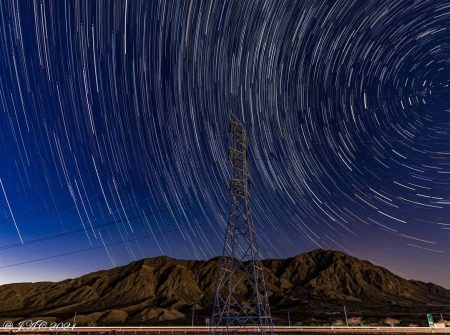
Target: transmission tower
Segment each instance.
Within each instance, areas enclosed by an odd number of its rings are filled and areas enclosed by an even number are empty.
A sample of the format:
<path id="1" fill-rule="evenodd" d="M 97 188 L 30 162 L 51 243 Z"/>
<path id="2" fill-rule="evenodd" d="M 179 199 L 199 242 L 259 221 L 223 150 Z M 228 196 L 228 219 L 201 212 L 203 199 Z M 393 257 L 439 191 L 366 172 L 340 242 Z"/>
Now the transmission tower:
<path id="1" fill-rule="evenodd" d="M 215 293 L 213 310 L 211 319 L 210 335 L 232 333 L 243 327 L 252 327 L 254 334 L 272 334 L 272 321 L 270 309 L 255 233 L 249 199 L 249 187 L 248 183 L 249 173 L 247 160 L 248 156 L 248 140 L 244 125 L 232 114 L 229 122 L 232 141 L 228 152 L 232 165 L 232 178 L 230 184 L 232 201 L 226 230 L 220 269 Z"/>

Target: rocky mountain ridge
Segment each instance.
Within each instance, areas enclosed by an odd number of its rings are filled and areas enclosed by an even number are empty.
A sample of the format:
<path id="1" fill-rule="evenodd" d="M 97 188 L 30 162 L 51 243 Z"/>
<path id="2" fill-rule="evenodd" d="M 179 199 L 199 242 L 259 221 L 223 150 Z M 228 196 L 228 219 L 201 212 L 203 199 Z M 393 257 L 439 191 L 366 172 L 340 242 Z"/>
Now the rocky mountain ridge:
<path id="1" fill-rule="evenodd" d="M 211 304 L 220 257 L 205 261 L 181 260 L 163 256 L 144 259 L 120 267 L 88 274 L 77 278 L 56 282 L 20 283 L 0 286 L 0 320 L 11 320 L 18 321 L 29 318 L 39 318 L 52 321 L 73 320 L 76 314 L 76 322 L 80 325 L 141 324 L 169 323 L 174 324 L 190 323 L 192 309 L 196 310 L 196 323 L 202 324 L 211 311 Z M 435 284 L 404 279 L 383 268 L 337 251 L 319 249 L 286 259 L 270 259 L 262 261 L 273 316 L 275 321 L 283 324 L 287 311 L 297 323 L 326 323 L 342 317 L 342 305 L 346 304 L 350 312 L 358 310 L 359 315 L 370 319 L 390 315 L 405 317 L 410 313 L 421 314 L 431 310 L 446 314 L 450 300 L 450 291 Z M 244 295 L 247 289 L 244 285 L 241 289 Z M 414 321 L 412 314 L 408 317 Z"/>

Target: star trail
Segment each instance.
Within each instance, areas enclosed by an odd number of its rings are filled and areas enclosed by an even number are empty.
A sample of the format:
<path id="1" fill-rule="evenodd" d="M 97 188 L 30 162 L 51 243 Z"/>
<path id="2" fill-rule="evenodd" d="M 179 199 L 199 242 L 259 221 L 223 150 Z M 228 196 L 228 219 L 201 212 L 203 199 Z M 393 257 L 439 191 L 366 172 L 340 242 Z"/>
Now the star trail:
<path id="1" fill-rule="evenodd" d="M 316 248 L 338 249 L 384 266 L 405 277 L 433 281 L 450 287 L 450 215 L 450 1 L 363 0 L 271 1 L 4 1 L 0 5 L 0 282 L 60 279 L 163 254 L 175 257 L 204 259 L 219 255 L 230 203 L 229 184 L 231 170 L 227 155 L 229 140 L 228 118 L 232 112 L 245 123 L 250 139 L 250 194 L 260 249 L 264 257 L 285 257 Z"/>

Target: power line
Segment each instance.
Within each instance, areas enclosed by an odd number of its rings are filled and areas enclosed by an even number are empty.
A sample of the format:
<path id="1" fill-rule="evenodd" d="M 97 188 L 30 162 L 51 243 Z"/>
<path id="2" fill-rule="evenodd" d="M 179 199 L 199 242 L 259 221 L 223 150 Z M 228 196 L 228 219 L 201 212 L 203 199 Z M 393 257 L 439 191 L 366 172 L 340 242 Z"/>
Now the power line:
<path id="1" fill-rule="evenodd" d="M 103 248 L 110 246 L 124 244 L 122 243 L 130 242 L 143 239 L 151 238 L 154 236 L 146 234 L 146 235 L 139 237 L 132 238 L 120 241 L 112 242 L 104 245 L 87 248 L 74 251 L 55 255 L 36 259 L 21 262 L 0 266 L 0 269 L 4 268 L 8 268 L 21 265 L 33 263 L 57 258 L 90 251 Z M 153 235 L 159 236 L 179 231 L 181 229 L 177 228 L 158 233 Z M 195 223 L 191 225 L 188 225 L 182 228 L 195 227 Z M 197 224 L 198 225 L 203 225 L 207 223 Z"/>
<path id="2" fill-rule="evenodd" d="M 44 237 L 35 239 L 34 240 L 24 241 L 24 243 L 18 243 L 4 246 L 0 246 L 0 251 L 33 244 L 40 242 L 49 240 L 65 236 L 79 233 L 84 232 L 84 228 L 78 228 L 80 229 L 75 229 L 67 232 L 63 232 L 58 234 Z M 150 216 L 167 211 L 169 209 L 161 209 L 156 211 L 144 213 L 130 217 L 129 216 L 128 220 L 133 220 L 144 217 Z M 109 222 L 93 226 L 93 228 L 99 228 L 112 225 L 118 223 L 126 222 L 127 219 L 119 219 L 121 220 L 116 220 Z"/>

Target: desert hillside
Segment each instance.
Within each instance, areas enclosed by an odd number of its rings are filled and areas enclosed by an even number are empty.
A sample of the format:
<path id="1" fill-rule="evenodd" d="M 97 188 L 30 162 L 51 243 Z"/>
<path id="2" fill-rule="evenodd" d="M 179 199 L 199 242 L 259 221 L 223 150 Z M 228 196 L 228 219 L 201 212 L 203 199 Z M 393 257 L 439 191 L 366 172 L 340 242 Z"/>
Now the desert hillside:
<path id="1" fill-rule="evenodd" d="M 114 269 L 95 272 L 73 279 L 55 282 L 9 284 L 0 286 L 0 321 L 32 318 L 73 321 L 75 314 L 77 325 L 157 324 L 190 324 L 192 309 L 195 309 L 195 323 L 202 325 L 210 311 L 219 258 L 204 261 L 180 260 L 163 256 L 137 261 Z M 404 322 L 424 323 L 426 312 L 450 314 L 450 291 L 434 284 L 405 280 L 383 268 L 336 251 L 316 250 L 286 259 L 272 259 L 262 261 L 274 319 L 278 324 L 286 324 L 288 311 L 294 324 L 329 324 L 343 319 L 343 305 L 345 304 L 350 317 L 361 317 L 362 322 L 376 322 L 388 316 L 400 319 Z"/>

